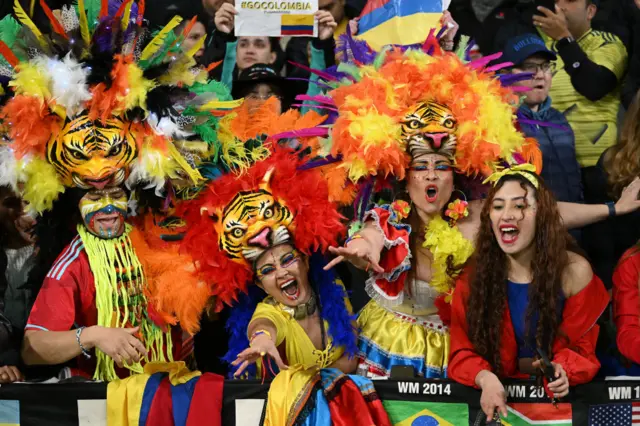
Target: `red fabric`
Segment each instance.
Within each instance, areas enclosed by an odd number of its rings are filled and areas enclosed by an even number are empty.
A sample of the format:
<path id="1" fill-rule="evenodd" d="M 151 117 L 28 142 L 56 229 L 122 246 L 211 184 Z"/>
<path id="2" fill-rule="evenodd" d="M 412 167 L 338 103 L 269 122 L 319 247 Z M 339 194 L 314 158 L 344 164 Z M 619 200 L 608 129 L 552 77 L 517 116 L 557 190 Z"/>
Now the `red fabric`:
<path id="1" fill-rule="evenodd" d="M 354 382 L 347 378 L 340 386 L 340 388 L 336 395 L 328 401 L 332 424 L 336 426 L 368 426 L 372 425 L 381 426 L 392 426 L 387 414 L 382 405 L 377 395 L 373 401 L 367 401 L 358 387 Z M 357 413 L 356 417 L 353 413 Z"/>
<path id="2" fill-rule="evenodd" d="M 174 426 L 173 408 L 172 404 L 171 385 L 168 377 L 165 377 L 160 384 L 153 398 L 147 419 L 146 425 L 161 426 Z"/>
<path id="3" fill-rule="evenodd" d="M 392 246 L 387 248 L 384 252 L 379 262 L 380 266 L 384 269 L 385 274 L 389 274 L 396 269 L 400 267 L 410 254 L 409 249 L 409 233 L 406 229 L 402 229 L 390 223 L 391 213 L 386 209 L 377 207 L 368 212 L 365 220 L 374 221 L 384 234 L 386 240 L 391 242 Z M 383 296 L 396 297 L 403 290 L 408 271 L 404 271 L 395 279 L 391 282 L 380 274 L 374 274 L 377 291 L 381 292 Z"/>
<path id="4" fill-rule="evenodd" d="M 563 311 L 560 329 L 566 338 L 558 337 L 553 344 L 553 361 L 562 365 L 572 386 L 588 382 L 592 379 L 600 368 L 600 364 L 594 352 L 599 330 L 596 321 L 609 303 L 608 293 L 600 279 L 594 275 L 591 281 L 582 291 L 566 300 Z M 458 281 L 452 302 L 451 349 L 448 372 L 451 378 L 465 385 L 477 387 L 474 379 L 481 370 L 492 370 L 488 362 L 477 354 L 467 335 L 466 308 L 469 291 L 468 275 L 464 274 Z M 509 311 L 508 307 L 504 311 L 500 353 L 504 377 L 516 378 L 527 377 L 518 371 L 517 345 Z"/>
<path id="5" fill-rule="evenodd" d="M 199 379 L 194 390 L 189 410 L 186 426 L 197 426 L 201 425 L 222 426 L 222 418 L 221 414 L 223 398 L 224 379 L 222 376 L 210 373 L 205 373 Z"/>
<path id="6" fill-rule="evenodd" d="M 614 272 L 613 279 L 613 304 L 614 318 L 617 329 L 617 345 L 621 354 L 634 363 L 640 364 L 640 250 L 633 248 L 623 255 Z"/>
<path id="7" fill-rule="evenodd" d="M 82 326 L 87 327 L 97 325 L 97 309 L 95 299 L 95 290 L 94 279 L 87 256 L 77 236 L 60 255 L 47 275 L 34 303 L 25 330 L 68 331 Z M 81 355 L 77 357 L 78 369 L 82 371 L 83 376 L 93 377 L 96 365 L 94 356 L 89 359 Z M 181 350 L 182 331 L 175 326 L 172 330 L 172 338 L 174 354 L 179 354 Z M 119 378 L 126 378 L 131 374 L 130 370 L 116 367 L 116 372 Z"/>

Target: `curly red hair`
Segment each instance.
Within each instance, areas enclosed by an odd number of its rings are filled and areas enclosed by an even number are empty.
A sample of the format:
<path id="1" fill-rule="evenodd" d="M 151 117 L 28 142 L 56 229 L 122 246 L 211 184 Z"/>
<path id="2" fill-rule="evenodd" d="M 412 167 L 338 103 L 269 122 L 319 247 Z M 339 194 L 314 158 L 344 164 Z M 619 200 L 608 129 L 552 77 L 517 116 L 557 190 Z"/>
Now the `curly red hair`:
<path id="1" fill-rule="evenodd" d="M 557 308 L 562 289 L 562 275 L 569 262 L 568 252 L 573 246 L 573 241 L 563 226 L 555 199 L 540 177 L 536 176 L 539 186 L 536 190 L 525 177 L 517 175 L 507 175 L 498 181 L 489 193 L 482 210 L 480 227 L 476 242 L 476 249 L 470 281 L 470 293 L 467 306 L 467 321 L 470 339 L 478 353 L 489 362 L 498 373 L 501 368 L 500 350 L 503 325 L 503 318 L 507 297 L 507 283 L 509 268 L 507 256 L 500 247 L 492 227 L 490 215 L 494 197 L 507 181 L 516 181 L 527 193 L 533 191 L 536 201 L 536 228 L 533 242 L 535 261 L 531 265 L 533 279 L 529 286 L 529 305 L 526 315 L 527 320 L 535 311 L 540 315 L 535 333 L 535 344 L 546 351 L 551 358 L 551 348 L 557 332 L 560 321 Z"/>
<path id="2" fill-rule="evenodd" d="M 252 282 L 254 273 L 252 269 L 232 260 L 218 245 L 218 235 L 215 230 L 213 222 L 209 216 L 201 214 L 201 208 L 223 208 L 240 192 L 258 189 L 266 173 L 273 168 L 270 184 L 272 195 L 283 202 L 295 216 L 291 227 L 296 248 L 308 255 L 317 250 L 326 250 L 329 246 L 337 244 L 338 238 L 344 234 L 345 226 L 335 204 L 329 201 L 327 183 L 318 169 L 300 170 L 302 162 L 293 151 L 283 148 L 276 148 L 271 157 L 254 165 L 247 171 L 241 175 L 228 174 L 210 183 L 197 199 L 182 204 L 179 213 L 185 219 L 188 229 L 182 244 L 182 249 L 187 251 L 197 265 L 201 278 L 209 284 L 212 294 L 216 299 L 216 311 L 222 310 L 223 304 L 230 304 L 237 299 L 238 291 L 246 292 L 248 283 Z"/>

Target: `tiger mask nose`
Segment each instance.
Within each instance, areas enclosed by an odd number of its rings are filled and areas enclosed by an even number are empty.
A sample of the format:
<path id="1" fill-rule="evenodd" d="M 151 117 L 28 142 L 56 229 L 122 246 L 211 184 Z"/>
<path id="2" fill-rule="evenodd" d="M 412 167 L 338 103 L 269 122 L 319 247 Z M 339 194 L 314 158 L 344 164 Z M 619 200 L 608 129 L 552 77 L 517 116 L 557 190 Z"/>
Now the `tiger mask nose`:
<path id="1" fill-rule="evenodd" d="M 446 144 L 449 140 L 451 134 L 443 132 L 444 133 L 427 133 L 424 135 L 426 140 L 427 139 L 434 149 L 440 149 L 442 145 Z"/>

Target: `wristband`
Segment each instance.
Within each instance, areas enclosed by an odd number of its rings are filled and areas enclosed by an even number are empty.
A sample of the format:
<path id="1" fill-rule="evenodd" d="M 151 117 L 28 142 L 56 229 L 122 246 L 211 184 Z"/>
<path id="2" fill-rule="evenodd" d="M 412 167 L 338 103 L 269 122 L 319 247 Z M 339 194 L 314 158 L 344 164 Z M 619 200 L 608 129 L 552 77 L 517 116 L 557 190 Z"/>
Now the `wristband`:
<path id="1" fill-rule="evenodd" d="M 608 206 L 609 212 L 609 218 L 616 217 L 616 215 L 615 202 L 612 201 L 604 203 Z"/>
<path id="2" fill-rule="evenodd" d="M 87 359 L 91 358 L 91 355 L 82 344 L 80 340 L 80 338 L 82 331 L 86 328 L 83 326 L 76 329 L 76 340 L 78 344 L 82 351 L 82 353 Z"/>
<path id="3" fill-rule="evenodd" d="M 262 329 L 255 331 L 252 335 L 250 339 L 250 346 L 255 337 L 259 336 L 260 335 L 267 335 L 271 340 L 272 338 L 271 334 L 269 331 Z"/>
<path id="4" fill-rule="evenodd" d="M 351 235 L 353 236 L 348 237 L 344 244 L 345 248 L 348 244 L 348 243 L 354 240 L 359 239 L 363 239 L 362 235 L 358 234 Z"/>

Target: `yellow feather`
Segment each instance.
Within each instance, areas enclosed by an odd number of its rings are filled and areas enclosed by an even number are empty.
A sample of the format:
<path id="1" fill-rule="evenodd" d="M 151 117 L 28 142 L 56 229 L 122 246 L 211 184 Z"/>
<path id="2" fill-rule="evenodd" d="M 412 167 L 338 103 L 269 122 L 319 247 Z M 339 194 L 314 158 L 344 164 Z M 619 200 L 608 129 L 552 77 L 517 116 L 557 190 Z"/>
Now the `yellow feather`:
<path id="1" fill-rule="evenodd" d="M 147 45 L 140 56 L 140 60 L 147 60 L 153 56 L 163 45 L 165 39 L 170 32 L 182 22 L 182 18 L 179 16 L 175 16 Z"/>
<path id="2" fill-rule="evenodd" d="M 65 188 L 59 180 L 54 166 L 43 159 L 37 158 L 33 158 L 24 166 L 25 182 L 23 196 L 24 200 L 28 202 L 29 209 L 38 213 L 41 213 L 52 208 L 53 202 L 57 199 L 59 194 L 64 192 Z"/>
<path id="3" fill-rule="evenodd" d="M 29 62 L 20 64 L 19 69 L 13 80 L 9 82 L 9 86 L 13 87 L 16 94 L 38 97 L 43 100 L 51 98 L 50 85 L 50 79 L 45 71 L 40 67 L 31 62 Z"/>
<path id="4" fill-rule="evenodd" d="M 122 24 L 122 30 L 125 31 L 129 25 L 130 23 L 131 10 L 133 2 L 133 0 L 130 0 L 125 8 L 124 14 L 123 16 L 121 26 Z"/>
<path id="5" fill-rule="evenodd" d="M 194 184 L 198 184 L 203 178 L 199 171 L 191 167 L 178 151 L 173 144 L 169 144 L 169 153 L 171 157 L 182 169 L 187 174 Z"/>
<path id="6" fill-rule="evenodd" d="M 188 50 L 185 54 L 185 56 L 192 58 L 204 45 L 207 35 L 205 34 L 193 45 L 191 49 Z"/>
<path id="7" fill-rule="evenodd" d="M 35 4 L 35 0 L 31 0 L 30 7 L 30 17 L 33 17 L 34 13 Z"/>
<path id="8" fill-rule="evenodd" d="M 84 0 L 78 0 L 78 8 L 80 28 L 81 35 L 83 40 L 88 47 L 91 41 L 91 37 L 88 24 L 88 20 L 84 4 Z"/>
<path id="9" fill-rule="evenodd" d="M 30 29 L 34 34 L 42 46 L 45 42 L 45 41 L 41 32 L 30 18 L 22 7 L 19 0 L 15 0 L 14 5 L 14 12 L 17 18 L 22 24 Z"/>
<path id="10" fill-rule="evenodd" d="M 129 110 L 135 107 L 139 107 L 146 111 L 146 99 L 147 93 L 155 87 L 155 83 L 154 82 L 143 77 L 143 72 L 139 67 L 134 64 L 130 64 L 128 67 L 128 78 L 129 88 L 126 96 L 122 100 L 122 104 L 125 110 Z"/>
<path id="11" fill-rule="evenodd" d="M 227 101 L 221 101 L 217 100 L 211 101 L 199 107 L 199 110 L 203 111 L 221 109 L 230 109 L 238 107 L 242 105 L 244 100 L 240 98 L 239 100 Z"/>

